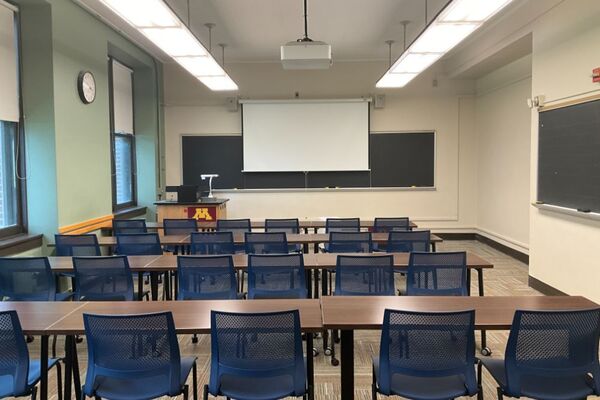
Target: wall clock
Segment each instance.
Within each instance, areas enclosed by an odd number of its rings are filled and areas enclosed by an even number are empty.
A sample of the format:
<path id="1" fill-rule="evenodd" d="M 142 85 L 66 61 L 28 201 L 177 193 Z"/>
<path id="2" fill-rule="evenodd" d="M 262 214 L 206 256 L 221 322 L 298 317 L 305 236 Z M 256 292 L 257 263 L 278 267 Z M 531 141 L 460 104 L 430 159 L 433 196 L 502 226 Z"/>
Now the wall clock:
<path id="1" fill-rule="evenodd" d="M 89 104 L 93 102 L 96 96 L 96 86 L 95 79 L 93 75 L 90 71 L 80 71 L 78 78 L 77 85 L 79 96 L 81 100 L 84 104 Z"/>

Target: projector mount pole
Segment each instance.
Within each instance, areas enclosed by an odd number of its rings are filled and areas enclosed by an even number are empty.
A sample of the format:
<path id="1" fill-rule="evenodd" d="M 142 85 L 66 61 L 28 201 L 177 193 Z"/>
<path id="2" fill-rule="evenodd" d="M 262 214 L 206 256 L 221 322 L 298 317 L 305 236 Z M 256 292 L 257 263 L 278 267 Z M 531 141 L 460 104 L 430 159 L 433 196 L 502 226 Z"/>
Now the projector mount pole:
<path id="1" fill-rule="evenodd" d="M 308 20 L 307 9 L 307 0 L 304 0 L 304 36 L 302 39 L 298 39 L 298 42 L 313 42 L 311 41 L 313 40 L 308 37 L 308 23 L 307 18 Z"/>

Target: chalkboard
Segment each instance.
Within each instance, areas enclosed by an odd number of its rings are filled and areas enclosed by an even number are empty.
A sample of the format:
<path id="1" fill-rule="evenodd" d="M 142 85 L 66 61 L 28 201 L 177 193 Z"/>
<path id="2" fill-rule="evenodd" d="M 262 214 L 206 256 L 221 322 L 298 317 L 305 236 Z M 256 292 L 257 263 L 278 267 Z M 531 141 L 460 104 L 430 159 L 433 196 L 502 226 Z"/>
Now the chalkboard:
<path id="1" fill-rule="evenodd" d="M 242 173 L 243 163 L 242 136 L 182 136 L 182 143 L 183 184 L 201 184 L 200 175 L 204 173 L 216 173 L 221 176 L 212 183 L 215 189 L 273 189 L 296 188 L 343 188 L 434 187 L 435 155 L 435 132 L 398 132 L 396 133 L 371 133 L 369 150 L 371 171 L 314 172 L 288 172 Z"/>
<path id="2" fill-rule="evenodd" d="M 540 112 L 539 117 L 538 174 L 538 201 L 547 204 L 595 212 L 600 212 L 600 100 Z"/>

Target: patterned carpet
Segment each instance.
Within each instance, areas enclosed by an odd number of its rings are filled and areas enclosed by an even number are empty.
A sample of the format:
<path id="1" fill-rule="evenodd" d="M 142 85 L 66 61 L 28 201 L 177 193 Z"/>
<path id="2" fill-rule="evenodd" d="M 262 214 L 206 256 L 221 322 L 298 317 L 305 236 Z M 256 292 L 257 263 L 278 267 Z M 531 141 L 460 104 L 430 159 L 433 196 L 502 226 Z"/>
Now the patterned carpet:
<path id="1" fill-rule="evenodd" d="M 490 296 L 511 295 L 540 295 L 540 293 L 528 287 L 527 282 L 528 274 L 526 265 L 484 244 L 473 241 L 446 241 L 438 246 L 438 251 L 457 251 L 466 250 L 477 254 L 494 264 L 494 269 L 485 271 L 484 275 L 486 295 Z M 355 369 L 356 399 L 370 399 L 371 369 L 371 356 L 378 353 L 380 332 L 376 331 L 360 331 L 355 334 Z M 315 399 L 340 399 L 340 369 L 331 365 L 330 358 L 323 355 L 321 350 L 320 355 L 315 358 Z M 208 335 L 200 336 L 198 344 L 192 344 L 190 336 L 180 336 L 180 343 L 182 355 L 194 355 L 198 356 L 199 392 L 201 396 L 203 385 L 208 381 L 210 352 L 210 340 Z M 507 337 L 507 332 L 493 331 L 488 333 L 488 346 L 493 350 L 493 357 L 502 357 Z M 484 373 L 483 384 L 485 398 L 496 399 L 496 386 L 490 376 Z M 78 348 L 82 379 L 85 377 L 86 357 L 85 340 Z M 52 399 L 57 399 L 54 372 L 50 374 L 50 393 Z M 36 357 L 39 352 L 39 339 L 30 344 L 31 355 Z M 322 341 L 320 337 L 315 339 L 315 346 L 322 350 Z M 476 294 L 476 279 L 472 287 Z M 58 348 L 62 350 L 62 342 L 60 338 Z"/>

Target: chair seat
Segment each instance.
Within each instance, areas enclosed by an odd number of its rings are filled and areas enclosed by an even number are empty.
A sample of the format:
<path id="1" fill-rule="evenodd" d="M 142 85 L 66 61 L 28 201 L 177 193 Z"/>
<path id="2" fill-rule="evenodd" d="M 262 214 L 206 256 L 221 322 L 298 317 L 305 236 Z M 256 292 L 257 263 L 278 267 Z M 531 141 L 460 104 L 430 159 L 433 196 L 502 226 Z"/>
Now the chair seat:
<path id="1" fill-rule="evenodd" d="M 8 375 L 2 375 L 0 378 L 0 398 L 10 396 L 24 396 L 30 393 L 14 393 L 13 381 L 13 377 Z M 28 378 L 28 384 L 29 388 L 37 384 L 40 379 L 40 373 L 41 365 L 40 360 L 31 360 L 30 362 Z M 60 361 L 57 359 L 48 359 L 48 369 L 50 369 L 56 365 Z"/>
<path id="2" fill-rule="evenodd" d="M 521 385 L 521 396 L 547 400 L 563 400 L 584 398 L 595 393 L 590 378 L 584 375 L 571 377 L 564 376 L 558 377 L 543 377 L 531 376 L 522 378 Z M 507 391 L 507 381 L 505 367 L 505 363 L 503 359 L 492 359 L 486 358 L 481 360 L 486 369 L 490 372 L 499 385 L 508 395 L 513 395 Z"/>
<path id="3" fill-rule="evenodd" d="M 134 400 L 151 399 L 168 394 L 168 389 L 169 385 L 165 378 L 157 379 L 156 377 L 152 377 L 141 379 L 120 379 L 103 377 L 98 379 L 95 395 L 113 400 Z M 181 385 L 184 386 L 191 371 L 196 358 L 194 357 L 181 357 Z"/>
<path id="4" fill-rule="evenodd" d="M 250 400 L 267 400 L 283 398 L 294 394 L 294 390 L 293 380 L 291 376 L 284 376 L 265 378 L 247 377 L 243 377 L 228 375 L 221 376 L 220 394 L 230 398 Z"/>
<path id="5" fill-rule="evenodd" d="M 393 374 L 390 387 L 392 394 L 416 400 L 434 400 L 449 399 L 469 395 L 466 387 L 464 378 L 459 375 L 444 377 L 419 377 L 397 374 Z M 379 357 L 373 357 L 373 364 L 377 381 L 379 381 Z"/>

